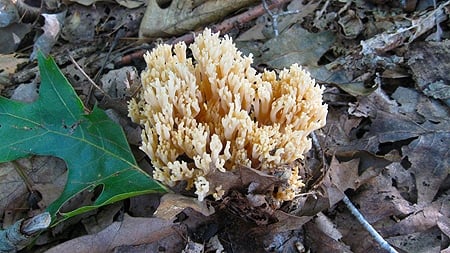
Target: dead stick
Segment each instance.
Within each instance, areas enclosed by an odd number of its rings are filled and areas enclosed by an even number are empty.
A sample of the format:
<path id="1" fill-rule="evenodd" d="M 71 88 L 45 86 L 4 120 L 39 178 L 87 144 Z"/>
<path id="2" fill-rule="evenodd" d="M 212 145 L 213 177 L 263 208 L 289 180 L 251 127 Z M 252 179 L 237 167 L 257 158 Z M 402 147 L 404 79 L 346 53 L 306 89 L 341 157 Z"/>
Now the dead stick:
<path id="1" fill-rule="evenodd" d="M 381 247 L 390 253 L 398 253 L 389 243 L 384 240 L 381 236 L 364 217 L 355 206 L 354 206 L 345 193 L 343 193 L 344 196 L 342 200 L 350 211 L 357 219 L 360 223 L 369 233 Z M 320 154 L 322 154 L 321 158 L 323 163 L 324 159 L 323 154 L 324 154 L 319 141 L 315 133 L 313 132 L 309 135 L 311 135 L 312 143 L 314 147 L 319 153 Z"/>
<path id="2" fill-rule="evenodd" d="M 343 202 L 345 203 L 347 207 L 360 223 L 369 233 L 381 247 L 390 253 L 398 253 L 388 242 L 384 240 L 384 239 L 372 226 L 364 217 L 352 203 L 346 195 L 344 194 Z"/>
<path id="3" fill-rule="evenodd" d="M 222 35 L 228 32 L 233 28 L 242 24 L 248 23 L 250 21 L 266 13 L 266 9 L 264 8 L 263 4 L 260 4 L 252 8 L 247 11 L 235 16 L 228 19 L 217 25 L 213 25 L 211 28 L 213 32 L 220 32 Z M 131 54 L 123 56 L 118 64 L 121 66 L 130 64 L 134 59 L 142 57 L 147 50 L 140 50 Z M 179 42 L 183 41 L 187 44 L 193 43 L 196 33 L 192 32 L 181 36 L 167 42 L 169 44 L 175 44 Z M 293 0 L 274 0 L 266 8 L 270 10 L 283 4 L 291 2 Z"/>
<path id="4" fill-rule="evenodd" d="M 103 94 L 108 97 L 110 97 L 105 91 L 90 78 L 77 62 L 71 55 L 69 52 L 68 55 L 70 60 L 75 66 L 89 82 L 90 83 L 96 88 Z"/>

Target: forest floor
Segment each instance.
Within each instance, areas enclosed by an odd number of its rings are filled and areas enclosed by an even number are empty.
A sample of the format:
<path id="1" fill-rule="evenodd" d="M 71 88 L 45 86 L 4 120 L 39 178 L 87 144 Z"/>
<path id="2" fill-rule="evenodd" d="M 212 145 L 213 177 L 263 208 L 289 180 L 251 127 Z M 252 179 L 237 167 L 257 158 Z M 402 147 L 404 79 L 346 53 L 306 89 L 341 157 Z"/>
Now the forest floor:
<path id="1" fill-rule="evenodd" d="M 127 117 L 128 84 L 139 81 L 139 75 L 145 68 L 143 53 L 161 43 L 192 42 L 193 35 L 207 27 L 231 38 L 244 55 L 253 54 L 254 68 L 261 72 L 264 68 L 278 71 L 297 62 L 308 70 L 316 81 L 325 87 L 324 101 L 328 106 L 327 124 L 312 136 L 313 146 L 302 163 L 304 168 L 305 188 L 295 199 L 269 210 L 266 202 L 251 203 L 251 197 L 259 197 L 243 191 L 230 191 L 223 201 L 207 200 L 202 204 L 176 194 L 150 194 L 120 201 L 74 217 L 42 233 L 25 252 L 221 252 L 386 252 L 357 220 L 342 199 L 347 196 L 369 224 L 398 252 L 450 252 L 450 116 L 450 1 L 413 0 L 397 1 L 370 0 L 341 1 L 335 0 L 267 1 L 269 12 L 260 1 L 246 1 L 246 6 L 233 9 L 239 1 L 218 1 L 222 12 L 205 21 L 202 15 L 209 16 L 207 1 L 148 1 L 152 9 L 145 17 L 147 1 L 47 1 L 42 15 L 33 15 L 27 10 L 18 21 L 0 28 L 2 51 L 0 57 L 0 91 L 2 96 L 26 102 L 34 101 L 38 96 L 39 78 L 35 56 L 37 48 L 52 56 L 88 109 L 96 104 L 122 125 L 135 156 L 142 168 L 151 171 L 149 159 L 139 150 L 140 128 Z M 53 157 L 33 156 L 16 161 L 14 166 L 0 163 L 0 222 L 5 229 L 19 219 L 41 213 L 60 193 L 67 175 L 64 161 Z M 155 218 L 154 211 L 176 212 L 176 220 Z M 79 205 L 86 196 L 78 196 L 71 204 Z M 255 181 L 264 180 L 263 176 L 254 174 Z"/>

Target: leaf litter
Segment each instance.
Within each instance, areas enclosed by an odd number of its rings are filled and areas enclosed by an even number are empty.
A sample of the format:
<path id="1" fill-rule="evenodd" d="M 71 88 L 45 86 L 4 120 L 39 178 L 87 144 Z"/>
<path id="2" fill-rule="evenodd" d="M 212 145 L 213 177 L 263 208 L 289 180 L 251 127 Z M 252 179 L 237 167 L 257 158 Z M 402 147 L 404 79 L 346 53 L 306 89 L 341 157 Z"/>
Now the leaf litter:
<path id="1" fill-rule="evenodd" d="M 260 196 L 264 189 L 276 186 L 278 180 L 262 175 L 258 175 L 250 168 L 243 168 L 237 173 L 209 176 L 232 191 L 227 204 L 207 200 L 202 208 L 190 197 L 174 198 L 167 204 L 160 205 L 159 196 L 132 198 L 133 213 L 148 218 L 133 218 L 126 215 L 128 202 L 119 202 L 117 207 L 107 206 L 91 212 L 70 224 L 43 234 L 37 241 L 36 247 L 48 248 L 48 244 L 60 244 L 55 252 L 72 252 L 83 245 L 98 245 L 98 252 L 105 252 L 101 245 L 108 245 L 110 251 L 123 252 L 153 252 L 157 250 L 172 252 L 220 249 L 219 244 L 228 252 L 303 252 L 307 250 L 322 252 L 384 252 L 340 202 L 345 192 L 370 224 L 399 252 L 445 252 L 449 250 L 450 239 L 449 158 L 448 149 L 449 135 L 447 81 L 448 22 L 449 8 L 448 2 L 438 0 L 436 8 L 425 9 L 421 7 L 408 14 L 400 8 L 372 5 L 365 1 L 353 1 L 346 4 L 338 1 L 291 1 L 290 5 L 277 11 L 301 9 L 298 14 L 282 16 L 279 22 L 280 35 L 273 38 L 271 17 L 265 13 L 258 23 L 243 24 L 230 34 L 243 39 L 237 43 L 244 52 L 253 52 L 259 67 L 278 69 L 292 62 L 301 62 L 327 88 L 325 96 L 329 105 L 329 112 L 326 127 L 316 132 L 318 145 L 310 152 L 304 165 L 307 178 L 305 191 L 293 201 L 274 209 Z M 99 62 L 106 54 L 105 42 L 111 42 L 113 37 L 106 35 L 116 30 L 105 30 L 112 18 L 101 12 L 104 18 L 92 16 L 95 20 L 77 34 L 68 29 L 64 37 L 72 54 L 89 76 L 94 77 L 101 66 Z M 8 162 L 0 172 L 3 214 L 1 220 L 4 228 L 27 213 L 18 210 L 31 209 L 27 197 L 31 194 L 21 177 Z M 68 60 L 63 46 L 56 44 L 51 52 L 84 101 L 103 100 L 105 108 L 112 109 L 126 131 L 135 131 L 136 127 L 127 120 L 120 102 L 111 107 L 102 97 L 103 93 L 96 91 L 94 97 L 89 96 L 90 84 Z M 30 163 L 23 165 L 32 181 L 32 188 L 42 195 L 35 210 L 27 215 L 36 213 L 51 202 L 55 179 L 45 181 L 37 176 Z M 11 95 L 17 84 L 31 81 L 34 76 L 31 64 L 25 68 L 21 64 L 1 93 Z M 119 49 L 112 52 L 113 64 L 107 65 L 105 72 L 119 68 L 121 58 L 130 47 L 143 48 L 130 40 L 122 40 Z M 169 222 L 153 217 L 154 209 L 163 214 L 172 205 L 183 211 L 169 215 Z M 67 12 L 88 15 L 90 9 L 71 3 Z M 134 152 L 142 169 L 152 167 L 140 152 Z M 77 224 L 94 227 L 103 216 L 105 221 L 97 228 L 76 229 Z M 244 182 L 245 187 L 225 184 L 237 178 Z M 121 90 L 104 86 L 114 98 Z M 111 6 L 95 3 L 98 8 L 106 11 Z M 95 45 L 78 45 L 84 39 Z M 51 163 L 44 169 L 62 167 Z M 8 188 L 13 181 L 19 191 Z M 191 194 L 180 189 L 173 189 L 178 193 Z M 114 101 L 125 101 L 129 94 Z M 248 27 L 253 34 L 244 35 Z M 440 37 L 443 41 L 426 41 Z M 143 67 L 136 58 L 137 69 Z M 150 232 L 146 226 L 157 228 Z M 82 197 L 73 204 L 81 204 Z M 145 237 L 154 239 L 138 241 Z M 43 174 L 53 175 L 51 171 Z"/>

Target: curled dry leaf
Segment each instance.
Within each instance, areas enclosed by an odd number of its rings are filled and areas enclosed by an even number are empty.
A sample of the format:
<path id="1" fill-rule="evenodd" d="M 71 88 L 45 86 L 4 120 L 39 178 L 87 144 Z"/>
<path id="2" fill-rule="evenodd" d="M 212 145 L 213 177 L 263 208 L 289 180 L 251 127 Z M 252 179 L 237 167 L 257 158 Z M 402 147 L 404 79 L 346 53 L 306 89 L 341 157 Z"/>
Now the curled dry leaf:
<path id="1" fill-rule="evenodd" d="M 208 205 L 207 201 L 199 201 L 198 199 L 184 196 L 177 194 L 168 193 L 162 196 L 160 204 L 154 214 L 156 217 L 167 220 L 174 220 L 175 216 L 181 212 L 186 208 L 191 208 L 196 211 L 206 216 L 209 216 L 215 212 L 214 207 Z"/>
<path id="2" fill-rule="evenodd" d="M 41 14 L 45 19 L 45 23 L 42 28 L 44 32 L 35 42 L 33 47 L 33 51 L 30 57 L 31 60 L 37 59 L 37 54 L 39 50 L 46 55 L 48 55 L 55 44 L 58 38 L 62 28 L 66 14 L 66 10 L 62 10 L 64 11 L 58 13 L 52 14 Z"/>
<path id="3" fill-rule="evenodd" d="M 172 245 L 176 244 L 183 240 L 176 230 L 176 226 L 172 222 L 157 218 L 135 218 L 125 215 L 123 221 L 113 223 L 105 229 L 96 234 L 79 237 L 60 244 L 46 251 L 46 253 L 98 253 L 111 252 L 116 248 L 125 245 L 132 245 L 149 244 L 163 240 L 167 237 L 174 235 L 179 235 L 173 238 Z"/>

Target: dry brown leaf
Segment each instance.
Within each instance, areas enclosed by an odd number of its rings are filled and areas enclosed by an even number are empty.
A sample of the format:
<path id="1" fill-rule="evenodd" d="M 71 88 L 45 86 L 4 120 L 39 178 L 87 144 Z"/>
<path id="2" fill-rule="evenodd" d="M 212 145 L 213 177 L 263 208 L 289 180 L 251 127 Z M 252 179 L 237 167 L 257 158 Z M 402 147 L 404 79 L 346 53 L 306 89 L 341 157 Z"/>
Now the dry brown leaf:
<path id="1" fill-rule="evenodd" d="M 17 54 L 0 54 L 0 65 L 2 70 L 0 73 L 0 85 L 6 85 L 4 86 L 10 85 L 10 81 L 9 80 L 10 76 L 16 72 L 18 65 L 22 64 L 28 61 L 28 59 L 24 58 L 19 58 Z"/>
<path id="2" fill-rule="evenodd" d="M 136 245 L 153 243 L 173 235 L 178 235 L 172 243 L 175 244 L 182 240 L 181 235 L 177 233 L 176 225 L 169 221 L 157 218 L 135 218 L 125 215 L 123 222 L 115 222 L 97 234 L 83 236 L 68 241 L 58 245 L 46 251 L 46 253 L 98 253 L 111 252 L 116 248 L 123 245 Z"/>
<path id="3" fill-rule="evenodd" d="M 31 24 L 21 23 L 14 23 L 6 27 L 1 28 L 0 31 L 0 44 L 2 45 L 0 48 L 0 54 L 9 54 L 14 52 L 18 47 L 22 41 L 23 38 L 32 30 L 32 26 Z"/>
<path id="4" fill-rule="evenodd" d="M 47 207 L 54 201 L 59 197 L 63 190 L 63 187 L 57 185 L 53 183 L 46 183 L 42 184 L 38 183 L 39 184 L 36 184 L 32 187 L 35 191 L 39 192 L 42 197 L 38 204 L 40 208 L 44 209 Z"/>
<path id="5" fill-rule="evenodd" d="M 413 76 L 420 90 L 424 92 L 425 94 L 434 98 L 444 100 L 449 106 L 450 102 L 450 78 L 447 71 L 450 69 L 450 63 L 447 59 L 450 52 L 450 40 L 445 40 L 441 42 L 419 42 L 411 45 L 406 56 L 408 59 L 408 64 L 413 72 Z"/>
<path id="6" fill-rule="evenodd" d="M 85 218 L 81 220 L 82 224 L 84 225 L 84 229 L 86 230 L 88 234 L 94 234 L 99 232 L 107 227 L 113 223 L 114 219 L 114 218 L 120 211 L 123 207 L 123 202 L 115 202 L 117 203 L 109 204 L 107 208 L 103 208 L 99 209 L 97 214 Z"/>
<path id="7" fill-rule="evenodd" d="M 419 136 L 416 140 L 412 141 L 408 146 L 403 148 L 402 150 L 411 164 L 410 170 L 415 176 L 418 197 L 417 202 L 420 205 L 427 205 L 432 202 L 439 189 L 442 182 L 448 177 L 450 164 L 448 144 L 450 141 L 450 132 L 438 132 Z"/>
<path id="8" fill-rule="evenodd" d="M 329 206 L 331 207 L 342 200 L 345 191 L 349 189 L 355 190 L 372 178 L 377 176 L 379 174 L 380 170 L 390 163 L 390 162 L 383 158 L 374 155 L 364 151 L 353 151 L 355 152 L 337 153 L 333 157 L 323 181 L 318 185 L 327 193 L 325 195 L 329 202 Z"/>
<path id="9" fill-rule="evenodd" d="M 33 51 L 30 57 L 32 60 L 36 59 L 38 51 L 41 51 L 45 55 L 49 54 L 52 48 L 56 43 L 61 31 L 64 21 L 66 14 L 66 9 L 61 12 L 52 14 L 46 14 L 48 13 L 41 14 L 45 19 L 45 23 L 42 29 L 45 32 L 37 38 L 33 46 Z"/>
<path id="10" fill-rule="evenodd" d="M 0 163 L 0 217 L 3 217 L 4 213 L 6 209 L 11 209 L 22 208 L 25 203 L 26 203 L 27 193 L 28 192 L 25 184 L 20 176 L 17 172 L 13 163 Z"/>
<path id="11" fill-rule="evenodd" d="M 432 228 L 436 226 L 439 219 L 442 215 L 440 214 L 439 209 L 440 205 L 436 202 L 434 205 L 428 206 L 421 210 L 415 212 L 408 216 L 408 217 L 393 225 L 385 228 L 380 228 L 380 233 L 387 237 L 412 234 L 418 232 L 422 232 Z"/>
<path id="12" fill-rule="evenodd" d="M 267 231 L 270 233 L 274 234 L 283 232 L 297 229 L 301 229 L 304 224 L 305 224 L 313 218 L 313 216 L 298 216 L 289 214 L 284 212 L 280 210 L 276 210 L 274 213 L 275 216 L 278 221 L 275 223 L 271 224 L 267 226 Z"/>
<path id="13" fill-rule="evenodd" d="M 239 169 L 241 180 L 243 186 L 248 186 L 252 184 L 251 192 L 258 193 L 264 193 L 272 191 L 273 186 L 281 183 L 282 180 L 279 178 L 271 175 L 267 175 L 267 174 L 261 171 L 251 168 L 243 166 L 240 166 Z"/>
<path id="14" fill-rule="evenodd" d="M 351 189 L 355 190 L 359 185 L 358 173 L 358 169 L 360 161 L 360 159 L 353 159 L 347 162 L 339 162 L 337 158 L 334 156 L 330 164 L 329 175 L 332 183 L 343 193 L 346 189 Z"/>
<path id="15" fill-rule="evenodd" d="M 203 214 L 204 216 L 208 216 L 214 213 L 215 211 L 213 207 L 208 205 L 207 201 L 200 201 L 196 198 L 188 197 L 177 194 L 168 193 L 162 196 L 160 204 L 154 214 L 156 217 L 167 220 L 174 220 L 177 214 L 178 214 L 187 208 L 191 208 L 196 211 Z"/>
<path id="16" fill-rule="evenodd" d="M 403 252 L 426 253 L 440 253 L 441 246 L 440 245 L 441 241 L 440 240 L 441 233 L 437 227 L 435 227 L 425 231 L 403 235 L 398 236 L 389 238 L 387 238 L 388 243 L 397 248 L 402 250 Z"/>
<path id="17" fill-rule="evenodd" d="M 323 232 L 319 225 L 314 221 L 305 224 L 306 237 L 305 240 L 310 246 L 312 248 L 316 249 L 318 253 L 337 252 L 348 253 L 352 252 L 349 246 L 340 241 L 338 241 L 332 238 L 327 234 Z"/>
<path id="18" fill-rule="evenodd" d="M 314 68 L 318 66 L 319 59 L 328 51 L 335 41 L 335 34 L 329 31 L 325 31 L 317 33 L 311 33 L 296 24 L 278 36 L 267 41 L 261 49 L 263 53 L 261 57 L 255 57 L 255 64 L 266 64 L 273 68 L 280 69 L 286 68 L 295 63 L 310 68 Z"/>
<path id="19" fill-rule="evenodd" d="M 442 232 L 444 234 L 448 237 L 450 238 L 450 219 L 447 217 L 439 217 L 437 224 L 439 228 Z"/>
<path id="20" fill-rule="evenodd" d="M 389 176 L 382 174 L 367 182 L 363 189 L 353 199 L 354 203 L 358 205 L 360 209 L 360 211 L 369 223 L 372 223 L 391 216 L 396 216 L 403 217 L 415 211 L 416 209 L 400 195 L 397 188 L 392 186 L 392 180 Z"/>

